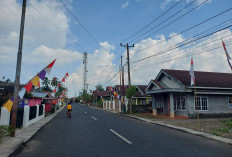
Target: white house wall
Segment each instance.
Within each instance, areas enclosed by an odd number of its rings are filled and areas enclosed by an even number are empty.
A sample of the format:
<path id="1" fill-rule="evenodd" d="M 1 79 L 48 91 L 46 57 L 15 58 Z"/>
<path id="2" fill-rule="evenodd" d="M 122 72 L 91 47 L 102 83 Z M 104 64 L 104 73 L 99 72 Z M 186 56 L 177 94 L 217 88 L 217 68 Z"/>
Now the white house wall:
<path id="1" fill-rule="evenodd" d="M 208 99 L 208 110 L 206 111 L 198 111 L 199 114 L 225 114 L 232 113 L 232 108 L 229 108 L 228 100 L 229 96 L 221 95 L 203 95 L 201 96 L 206 96 Z M 190 117 L 196 115 L 197 111 L 196 113 L 194 106 L 195 98 L 192 93 L 191 95 L 190 93 L 188 94 L 187 95 L 187 104 L 186 106 L 187 112 Z"/>
<path id="2" fill-rule="evenodd" d="M 176 82 L 176 81 L 171 79 L 171 80 L 165 75 L 164 74 L 160 81 L 166 85 L 170 88 L 181 88 L 180 84 Z"/>

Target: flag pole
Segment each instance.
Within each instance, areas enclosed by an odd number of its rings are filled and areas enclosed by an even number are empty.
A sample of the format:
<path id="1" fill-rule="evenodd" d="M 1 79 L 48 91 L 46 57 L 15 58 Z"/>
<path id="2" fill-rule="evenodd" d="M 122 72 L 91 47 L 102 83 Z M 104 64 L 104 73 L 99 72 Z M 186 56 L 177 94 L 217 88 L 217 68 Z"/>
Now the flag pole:
<path id="1" fill-rule="evenodd" d="M 198 108 L 197 95 L 196 91 L 195 80 L 194 82 L 194 89 L 195 101 L 196 107 L 195 108 L 197 115 L 197 121 L 198 127 L 198 131 L 200 131 L 200 127 L 199 116 Z"/>

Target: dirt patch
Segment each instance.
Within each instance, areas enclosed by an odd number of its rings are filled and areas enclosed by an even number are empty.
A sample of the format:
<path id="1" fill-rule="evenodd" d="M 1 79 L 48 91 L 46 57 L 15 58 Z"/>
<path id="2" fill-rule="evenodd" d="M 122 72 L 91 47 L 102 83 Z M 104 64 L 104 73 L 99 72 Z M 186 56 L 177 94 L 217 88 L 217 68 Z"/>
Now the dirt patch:
<path id="1" fill-rule="evenodd" d="M 198 119 L 164 119 L 151 116 L 142 114 L 133 114 L 133 116 L 136 116 L 152 120 L 162 122 L 166 124 L 170 124 L 176 126 L 182 127 L 194 130 L 212 134 L 218 136 L 224 137 L 227 138 L 232 139 L 232 118 L 218 118 L 202 119 L 200 118 L 198 122 Z"/>

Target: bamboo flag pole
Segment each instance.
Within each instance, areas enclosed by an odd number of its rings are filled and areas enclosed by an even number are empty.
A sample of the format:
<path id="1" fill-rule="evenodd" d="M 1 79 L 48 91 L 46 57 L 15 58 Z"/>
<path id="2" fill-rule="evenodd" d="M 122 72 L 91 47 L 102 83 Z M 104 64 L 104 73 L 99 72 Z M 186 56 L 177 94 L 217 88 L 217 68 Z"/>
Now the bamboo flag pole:
<path id="1" fill-rule="evenodd" d="M 197 115 L 197 121 L 198 127 L 198 131 L 200 131 L 200 124 L 199 117 L 198 106 L 197 95 L 196 91 L 195 80 L 194 83 L 194 88 L 195 102 L 195 106 L 196 104 L 195 108 Z"/>

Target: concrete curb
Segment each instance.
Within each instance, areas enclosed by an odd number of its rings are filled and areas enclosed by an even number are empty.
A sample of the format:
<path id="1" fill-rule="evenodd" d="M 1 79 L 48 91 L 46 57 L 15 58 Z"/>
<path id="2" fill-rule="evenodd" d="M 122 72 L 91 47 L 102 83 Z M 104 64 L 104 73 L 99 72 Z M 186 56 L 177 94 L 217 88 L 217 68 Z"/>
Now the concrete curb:
<path id="1" fill-rule="evenodd" d="M 231 144 L 232 146 L 232 139 L 228 139 L 226 138 L 220 137 L 207 133 L 195 131 L 187 128 L 175 126 L 173 125 L 167 124 L 160 122 L 156 122 L 152 120 L 150 120 L 143 118 L 129 115 L 125 115 L 121 114 L 124 116 L 139 120 L 158 125 L 163 126 L 174 129 L 178 130 L 192 134 L 203 137 L 219 141 L 224 143 Z"/>
<path id="2" fill-rule="evenodd" d="M 58 114 L 64 109 L 65 105 L 62 107 L 54 113 L 49 116 L 46 117 L 37 122 L 26 128 L 18 129 L 16 131 L 16 136 L 14 137 L 7 137 L 3 138 L 0 144 L 0 157 L 7 157 L 15 154 L 19 149 L 23 147 L 23 145 L 29 141 L 34 135 L 48 123 Z"/>

